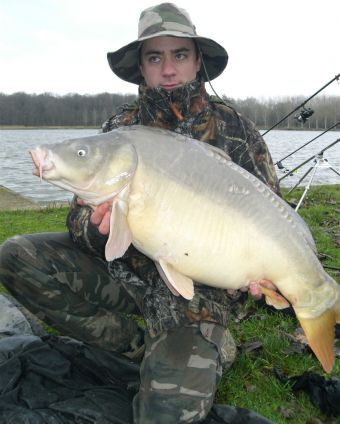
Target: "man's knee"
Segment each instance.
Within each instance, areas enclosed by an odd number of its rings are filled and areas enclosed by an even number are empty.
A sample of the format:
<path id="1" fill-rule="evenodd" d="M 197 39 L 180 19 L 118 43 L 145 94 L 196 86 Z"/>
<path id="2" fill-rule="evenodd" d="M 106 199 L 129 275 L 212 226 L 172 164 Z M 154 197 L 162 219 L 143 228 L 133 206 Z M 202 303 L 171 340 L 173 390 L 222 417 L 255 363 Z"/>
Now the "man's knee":
<path id="1" fill-rule="evenodd" d="M 26 275 L 40 274 L 45 275 L 49 275 L 56 272 L 56 265 L 61 264 L 62 271 L 66 271 L 64 264 L 66 258 L 70 258 L 73 246 L 70 241 L 67 233 L 35 233 L 37 234 L 18 235 L 8 239 L 0 247 L 0 275 L 10 272 L 22 272 Z M 74 270 L 73 261 L 69 260 L 68 263 L 71 263 L 71 270 Z"/>
<path id="2" fill-rule="evenodd" d="M 16 258 L 18 257 L 18 253 L 20 248 L 23 244 L 23 236 L 18 235 L 8 239 L 0 245 L 0 274 L 6 269 L 11 269 L 17 262 Z"/>
<path id="3" fill-rule="evenodd" d="M 14 251 L 17 244 L 19 244 L 19 241 L 22 236 L 18 235 L 20 236 L 14 236 L 4 241 L 0 246 L 0 259 L 4 261 L 5 261 L 9 258 L 8 257 L 12 256 L 13 252 Z"/>
<path id="4" fill-rule="evenodd" d="M 56 257 L 56 250 L 53 245 L 49 245 L 49 239 L 50 235 L 47 233 L 40 234 L 18 235 L 6 240 L 0 247 L 0 281 L 14 296 L 23 295 L 24 286 L 27 295 L 33 296 L 33 293 L 41 287 L 40 283 L 47 282 L 52 271 L 55 272 L 52 268 Z"/>
<path id="5" fill-rule="evenodd" d="M 221 376 L 224 359 L 220 348 L 214 341 L 213 328 L 217 325 L 211 323 L 210 333 L 208 332 L 209 322 L 205 328 L 206 334 L 202 334 L 199 322 L 197 325 L 170 330 L 153 339 L 148 337 L 146 341 L 147 348 L 141 371 L 141 389 L 134 402 L 134 412 L 137 418 L 137 422 L 188 423 L 201 421 L 207 415 L 212 405 L 217 387 Z M 226 330 L 219 326 L 222 332 Z"/>

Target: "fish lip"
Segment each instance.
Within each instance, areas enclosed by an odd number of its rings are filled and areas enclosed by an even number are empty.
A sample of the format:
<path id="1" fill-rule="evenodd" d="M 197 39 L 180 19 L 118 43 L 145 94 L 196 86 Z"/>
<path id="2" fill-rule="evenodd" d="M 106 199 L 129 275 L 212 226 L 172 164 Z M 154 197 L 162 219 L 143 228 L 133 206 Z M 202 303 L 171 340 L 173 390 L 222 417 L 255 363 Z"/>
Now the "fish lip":
<path id="1" fill-rule="evenodd" d="M 40 176 L 43 178 L 45 178 L 51 170 L 52 171 L 55 167 L 56 166 L 52 163 L 47 164 L 49 165 L 44 164 L 41 170 L 41 173 L 39 167 L 36 166 L 34 170 L 33 169 L 33 174 L 39 176 Z"/>
<path id="2" fill-rule="evenodd" d="M 49 175 L 47 174 L 55 168 L 55 165 L 52 163 L 47 164 L 49 165 L 44 164 L 40 167 L 35 164 L 34 163 L 35 167 L 33 170 L 32 174 L 36 176 L 40 177 L 40 179 L 44 179 Z"/>
<path id="3" fill-rule="evenodd" d="M 33 170 L 33 175 L 39 176 L 41 181 L 45 177 L 47 172 L 52 170 L 56 167 L 55 166 L 54 162 L 50 159 L 50 153 L 48 150 L 47 156 L 42 156 L 41 154 L 42 150 L 38 148 L 36 149 L 29 150 L 33 163 L 35 167 Z"/>
<path id="4" fill-rule="evenodd" d="M 40 175 L 39 170 L 36 166 L 33 170 L 32 174 L 39 177 Z"/>

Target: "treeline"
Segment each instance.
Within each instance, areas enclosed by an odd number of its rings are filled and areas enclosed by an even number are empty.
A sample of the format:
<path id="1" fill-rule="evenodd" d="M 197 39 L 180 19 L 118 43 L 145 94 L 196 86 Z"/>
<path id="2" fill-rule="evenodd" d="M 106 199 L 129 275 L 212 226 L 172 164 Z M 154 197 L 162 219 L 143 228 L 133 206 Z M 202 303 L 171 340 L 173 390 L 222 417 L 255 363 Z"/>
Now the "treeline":
<path id="1" fill-rule="evenodd" d="M 111 116 L 120 105 L 133 102 L 136 97 L 135 95 L 113 94 L 105 93 L 94 95 L 88 95 L 70 94 L 62 96 L 54 95 L 50 93 L 37 94 L 27 94 L 23 92 L 20 92 L 9 95 L 0 93 L 0 126 L 85 126 L 83 127 L 92 126 L 99 127 L 107 118 Z"/>
<path id="2" fill-rule="evenodd" d="M 302 107 L 300 107 L 279 125 L 275 128 L 288 129 L 309 129 L 324 130 L 334 126 L 334 129 L 340 129 L 340 96 L 319 96 L 314 98 Z M 260 101 L 254 98 L 248 98 L 244 100 L 231 100 L 239 111 L 253 121 L 259 129 L 266 129 L 270 128 L 292 112 L 300 105 L 304 103 L 307 98 L 299 97 L 288 97 L 286 98 L 277 98 Z M 314 112 L 304 123 L 297 119 L 301 114 L 301 112 L 308 111 L 309 108 Z"/>
<path id="3" fill-rule="evenodd" d="M 0 126 L 91 126 L 98 127 L 123 104 L 131 103 L 135 100 L 136 96 L 132 94 L 115 94 L 105 93 L 93 95 L 87 95 L 71 94 L 60 96 L 49 93 L 45 93 L 37 95 L 19 92 L 9 95 L 0 93 Z M 224 100 L 245 116 L 249 118 L 261 129 L 267 129 L 278 123 L 281 119 L 289 114 L 307 99 L 300 97 L 275 98 L 266 100 L 253 98 L 241 99 L 231 99 L 223 96 Z M 304 108 L 299 109 L 281 123 L 277 128 L 286 129 L 299 129 L 297 128 L 324 130 L 336 125 L 333 129 L 340 129 L 340 96 L 317 96 L 305 105 L 305 109 L 311 108 L 314 112 L 303 125 L 297 118 Z"/>

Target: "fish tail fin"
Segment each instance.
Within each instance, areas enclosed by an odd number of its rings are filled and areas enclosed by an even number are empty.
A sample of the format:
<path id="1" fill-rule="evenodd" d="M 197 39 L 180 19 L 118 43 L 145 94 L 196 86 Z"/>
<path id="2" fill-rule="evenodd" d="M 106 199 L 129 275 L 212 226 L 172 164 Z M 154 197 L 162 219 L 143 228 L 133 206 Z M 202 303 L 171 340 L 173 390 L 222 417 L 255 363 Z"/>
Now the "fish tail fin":
<path id="1" fill-rule="evenodd" d="M 300 318 L 297 313 L 297 316 L 306 336 L 310 347 L 320 362 L 325 372 L 330 373 L 332 370 L 334 363 L 334 350 L 335 328 L 336 321 L 339 319 L 339 312 L 340 303 L 339 302 L 332 308 L 327 310 L 317 317 L 310 319 Z"/>

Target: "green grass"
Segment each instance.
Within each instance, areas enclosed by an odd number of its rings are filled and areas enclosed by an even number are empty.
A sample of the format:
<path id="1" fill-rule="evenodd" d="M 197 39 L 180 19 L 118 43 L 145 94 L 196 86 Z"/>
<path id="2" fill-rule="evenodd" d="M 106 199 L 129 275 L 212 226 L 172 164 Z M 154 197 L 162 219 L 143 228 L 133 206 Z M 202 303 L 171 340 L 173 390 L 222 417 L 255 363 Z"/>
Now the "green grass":
<path id="1" fill-rule="evenodd" d="M 0 211 L 0 243 L 12 236 L 18 234 L 26 234 L 40 232 L 67 231 L 65 223 L 68 208 L 46 208 L 48 209 L 34 210 L 10 211 Z"/>
<path id="2" fill-rule="evenodd" d="M 301 392 L 294 394 L 289 384 L 282 384 L 274 375 L 273 370 L 275 369 L 289 376 L 296 376 L 306 372 L 314 372 L 325 375 L 319 363 L 310 352 L 298 353 L 287 353 L 291 342 L 286 334 L 292 334 L 297 326 L 296 320 L 281 313 L 270 313 L 261 307 L 257 307 L 253 302 L 248 302 L 248 306 L 255 310 L 251 317 L 239 323 L 234 322 L 229 325 L 239 349 L 237 358 L 232 368 L 225 372 L 217 396 L 217 402 L 231 404 L 254 410 L 277 423 L 283 423 L 305 424 L 309 418 L 314 417 L 321 419 L 325 418 L 321 412 L 313 406 L 306 394 Z M 241 347 L 246 343 L 256 340 L 262 343 L 261 349 L 246 353 Z M 338 359 L 331 375 L 340 376 L 340 360 Z M 289 413 L 289 418 L 284 417 L 285 412 Z"/>
<path id="3" fill-rule="evenodd" d="M 291 345 L 287 334 L 293 333 L 297 326 L 296 319 L 279 312 L 272 314 L 249 299 L 242 308 L 253 311 L 249 317 L 239 322 L 231 322 L 230 327 L 239 348 L 238 356 L 232 368 L 225 372 L 217 396 L 217 401 L 252 409 L 279 424 L 304 424 L 313 417 L 317 417 L 324 422 L 326 418 L 318 409 L 314 408 L 307 395 L 303 393 L 293 393 L 290 386 L 279 382 L 273 374 L 273 367 L 289 375 L 299 375 L 306 371 L 316 372 L 324 375 L 321 366 L 311 353 L 287 353 L 286 349 Z M 310 227 L 316 242 L 321 261 L 325 266 L 340 267 L 340 185 L 315 187 L 310 190 L 299 211 Z M 16 234 L 51 231 L 66 231 L 65 220 L 68 208 L 35 211 L 0 212 L 0 242 Z M 243 344 L 256 340 L 262 343 L 262 348 L 248 353 L 242 349 Z M 297 202 L 302 194 L 300 188 L 287 197 L 287 190 L 284 190 L 284 196 L 291 202 Z M 340 284 L 340 271 L 335 269 L 326 269 Z M 337 359 L 332 375 L 340 376 L 340 359 Z"/>

